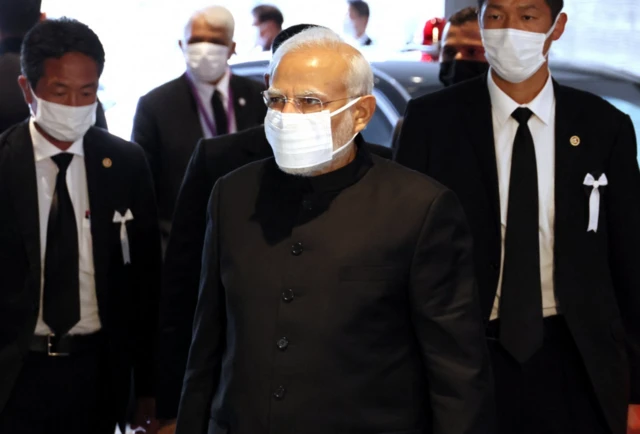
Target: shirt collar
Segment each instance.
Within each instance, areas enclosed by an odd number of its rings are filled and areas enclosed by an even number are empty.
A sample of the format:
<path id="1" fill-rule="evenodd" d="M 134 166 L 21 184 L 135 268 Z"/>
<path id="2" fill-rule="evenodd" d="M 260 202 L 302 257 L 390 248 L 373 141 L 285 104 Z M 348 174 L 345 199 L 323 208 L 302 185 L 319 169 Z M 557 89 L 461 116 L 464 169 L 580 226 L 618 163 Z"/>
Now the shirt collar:
<path id="1" fill-rule="evenodd" d="M 32 118 L 29 122 L 30 133 L 34 149 L 35 161 L 38 162 L 47 159 L 64 152 L 84 157 L 83 138 L 81 138 L 72 144 L 70 148 L 65 151 L 62 151 L 50 142 L 38 131 Z"/>
<path id="2" fill-rule="evenodd" d="M 229 95 L 229 91 L 230 83 L 231 72 L 230 68 L 227 68 L 224 74 L 216 86 L 209 83 L 205 83 L 195 80 L 191 80 L 199 94 L 205 96 L 205 100 L 210 101 L 216 89 L 220 92 L 224 100 L 228 99 Z"/>
<path id="3" fill-rule="evenodd" d="M 548 127 L 550 121 L 555 100 L 555 96 L 551 74 L 542 90 L 530 103 L 521 105 L 516 102 L 497 86 L 493 78 L 491 69 L 488 74 L 488 86 L 493 110 L 500 127 L 504 125 L 518 107 L 525 107 L 530 109 L 534 114 L 538 118 Z"/>
<path id="4" fill-rule="evenodd" d="M 363 45 L 367 43 L 370 39 L 366 33 L 362 33 L 364 34 L 359 38 L 358 37 L 358 42 Z"/>

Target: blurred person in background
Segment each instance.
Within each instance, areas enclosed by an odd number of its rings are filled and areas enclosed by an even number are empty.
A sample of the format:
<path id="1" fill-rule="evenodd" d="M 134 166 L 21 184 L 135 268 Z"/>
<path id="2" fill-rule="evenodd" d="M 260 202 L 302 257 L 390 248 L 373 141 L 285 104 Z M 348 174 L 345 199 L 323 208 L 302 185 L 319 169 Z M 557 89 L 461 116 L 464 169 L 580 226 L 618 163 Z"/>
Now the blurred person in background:
<path id="1" fill-rule="evenodd" d="M 253 25 L 256 29 L 257 37 L 256 42 L 256 46 L 262 49 L 262 51 L 270 51 L 274 38 L 281 32 L 284 19 L 283 15 L 277 7 L 270 5 L 258 5 L 251 11 L 254 19 Z"/>
<path id="2" fill-rule="evenodd" d="M 247 164 L 273 156 L 273 151 L 266 138 L 264 124 L 237 133 L 220 137 L 200 140 L 187 169 L 177 202 L 163 270 L 163 279 L 160 315 L 160 345 L 158 379 L 158 417 L 164 420 L 162 434 L 171 434 L 175 431 L 174 420 L 177 415 L 178 407 L 192 334 L 193 319 L 197 301 L 201 269 L 201 263 L 206 227 L 207 206 L 214 184 L 223 176 Z M 284 29 L 274 40 L 272 47 L 273 53 L 288 39 L 308 28 L 319 27 L 311 24 L 301 24 Z M 391 159 L 391 149 L 362 141 L 364 147 L 370 152 L 387 159 Z M 265 77 L 267 84 L 269 79 L 268 73 Z"/>
<path id="3" fill-rule="evenodd" d="M 40 11 L 42 0 L 0 0 L 0 134 L 13 125 L 21 122 L 28 118 L 30 114 L 28 105 L 26 104 L 17 79 L 21 75 L 20 64 L 20 53 L 22 41 L 29 30 L 40 21 L 46 19 L 46 15 Z M 106 129 L 107 125 L 103 107 L 98 103 L 96 126 Z"/>
<path id="4" fill-rule="evenodd" d="M 370 15 L 369 5 L 365 1 L 359 0 L 348 0 L 348 7 L 344 22 L 344 27 L 343 31 L 345 36 L 350 40 L 356 42 L 356 45 L 365 46 L 369 46 L 373 44 L 373 42 L 366 33 Z"/>
<path id="5" fill-rule="evenodd" d="M 625 434 L 628 405 L 640 403 L 640 211 L 640 174 L 635 133 L 630 118 L 599 97 L 554 82 L 547 60 L 552 44 L 563 36 L 567 20 L 562 0 L 479 0 L 481 33 L 490 73 L 411 101 L 407 109 L 396 161 L 435 178 L 458 194 L 469 219 L 474 237 L 476 272 L 496 382 L 499 434 L 544 433 Z"/>
<path id="6" fill-rule="evenodd" d="M 179 43 L 184 55 L 187 70 L 185 74 L 153 90 L 140 99 L 135 116 L 132 135 L 132 140 L 144 148 L 153 174 L 159 209 L 160 227 L 165 249 L 171 227 L 171 221 L 179 189 L 190 158 L 199 140 L 236 132 L 262 123 L 266 112 L 260 93 L 264 88 L 261 84 L 247 78 L 233 75 L 227 61 L 235 52 L 234 32 L 235 24 L 232 14 L 225 7 L 213 6 L 194 13 L 185 27 L 184 37 Z"/>
<path id="7" fill-rule="evenodd" d="M 440 71 L 439 78 L 443 85 L 448 86 L 479 76 L 487 72 L 489 68 L 484 52 L 478 17 L 477 7 L 469 7 L 461 10 L 450 17 L 444 29 L 442 36 L 440 55 Z"/>
<path id="8" fill-rule="evenodd" d="M 135 391 L 135 426 L 142 426 L 150 433 L 154 432 L 154 373 L 161 257 L 159 233 L 151 174 L 142 148 L 94 127 L 97 92 L 105 60 L 104 49 L 96 34 L 85 25 L 73 20 L 46 20 L 36 25 L 25 37 L 22 50 L 20 85 L 33 114 L 30 119 L 12 127 L 0 137 L 0 316 L 0 432 L 10 434 L 113 434 L 117 423 L 124 424 L 132 383 Z"/>

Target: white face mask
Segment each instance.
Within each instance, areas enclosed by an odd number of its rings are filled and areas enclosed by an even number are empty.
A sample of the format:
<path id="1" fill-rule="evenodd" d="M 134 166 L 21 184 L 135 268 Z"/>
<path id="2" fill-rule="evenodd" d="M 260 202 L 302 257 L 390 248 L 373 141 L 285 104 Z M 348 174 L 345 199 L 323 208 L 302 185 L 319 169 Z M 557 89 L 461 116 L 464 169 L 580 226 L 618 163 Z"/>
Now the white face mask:
<path id="1" fill-rule="evenodd" d="M 283 171 L 312 168 L 322 165 L 329 162 L 348 147 L 357 135 L 356 133 L 346 144 L 342 144 L 335 152 L 334 147 L 331 123 L 332 117 L 346 110 L 361 98 L 357 98 L 334 112 L 327 110 L 312 114 L 286 113 L 269 109 L 265 119 L 265 131 L 266 137 L 273 150 L 276 162 Z"/>
<path id="2" fill-rule="evenodd" d="M 546 63 L 546 56 L 543 52 L 546 40 L 550 37 L 555 29 L 560 14 L 547 34 L 511 29 L 484 29 L 480 28 L 486 57 L 493 70 L 503 79 L 512 83 L 520 83 L 532 77 Z"/>
<path id="3" fill-rule="evenodd" d="M 205 42 L 187 45 L 183 52 L 187 66 L 187 70 L 192 77 L 201 82 L 208 83 L 213 82 L 221 78 L 226 71 L 229 52 L 229 47 Z"/>
<path id="4" fill-rule="evenodd" d="M 84 136 L 91 126 L 95 125 L 96 117 L 97 101 L 91 105 L 75 107 L 53 103 L 39 98 L 31 91 L 37 105 L 36 113 L 33 115 L 35 123 L 41 127 L 48 134 L 58 140 L 65 142 L 75 142 Z"/>

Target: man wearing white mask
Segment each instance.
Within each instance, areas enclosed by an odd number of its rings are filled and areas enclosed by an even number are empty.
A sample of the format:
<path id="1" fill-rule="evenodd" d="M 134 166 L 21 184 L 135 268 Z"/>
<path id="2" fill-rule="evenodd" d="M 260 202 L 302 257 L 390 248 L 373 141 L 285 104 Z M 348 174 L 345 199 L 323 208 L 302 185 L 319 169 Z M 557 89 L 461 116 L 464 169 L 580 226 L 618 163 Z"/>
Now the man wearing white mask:
<path id="1" fill-rule="evenodd" d="M 193 13 L 186 26 L 183 39 L 178 42 L 184 54 L 187 69 L 185 74 L 155 89 L 140 99 L 134 121 L 132 140 L 144 147 L 153 173 L 158 200 L 160 224 L 163 242 L 167 241 L 176 200 L 185 171 L 192 153 L 199 140 L 244 130 L 262 123 L 265 112 L 260 93 L 264 89 L 262 83 L 232 74 L 226 62 L 235 53 L 234 30 L 234 18 L 225 7 L 213 6 Z"/>
<path id="2" fill-rule="evenodd" d="M 552 43 L 562 36 L 567 22 L 562 0 L 480 0 L 480 26 L 490 72 L 482 77 L 413 101 L 408 106 L 396 159 L 400 163 L 434 177 L 459 195 L 471 225 L 474 238 L 476 271 L 496 382 L 499 433 L 625 433 L 628 404 L 640 402 L 640 273 L 636 270 L 640 261 L 640 174 L 636 157 L 636 141 L 631 119 L 597 96 L 556 84 L 550 73 L 547 59 Z"/>
<path id="3" fill-rule="evenodd" d="M 7 130 L 0 138 L 0 338 L 0 432 L 15 434 L 80 433 L 113 434 L 117 422 L 125 422 L 133 380 L 138 409 L 135 423 L 154 433 L 154 368 L 161 257 L 159 232 L 150 171 L 142 149 L 93 126 L 96 119 L 97 91 L 106 56 L 97 35 L 85 25 L 71 19 L 46 20 L 36 25 L 26 36 L 22 46 L 20 85 L 32 114 L 31 119 Z"/>
<path id="4" fill-rule="evenodd" d="M 276 51 L 270 67 L 270 86 L 263 96 L 269 109 L 265 121 L 265 133 L 275 157 L 253 163 L 219 179 L 211 195 L 201 283 L 192 342 L 178 417 L 177 434 L 212 433 L 257 434 L 276 433 L 432 433 L 439 434 L 492 433 L 492 381 L 473 274 L 470 237 L 465 219 L 454 194 L 423 176 L 367 152 L 361 139 L 354 139 L 366 126 L 375 112 L 372 68 L 360 53 L 328 29 L 312 27 L 291 38 Z"/>

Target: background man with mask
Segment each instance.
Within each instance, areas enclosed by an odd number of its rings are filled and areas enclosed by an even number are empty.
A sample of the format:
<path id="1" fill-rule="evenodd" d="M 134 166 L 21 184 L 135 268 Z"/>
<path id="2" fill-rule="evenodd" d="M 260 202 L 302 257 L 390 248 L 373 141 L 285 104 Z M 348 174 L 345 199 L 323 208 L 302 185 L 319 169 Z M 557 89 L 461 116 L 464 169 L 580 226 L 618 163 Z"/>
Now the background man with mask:
<path id="1" fill-rule="evenodd" d="M 33 118 L 8 130 L 0 138 L 0 338 L 0 432 L 13 434 L 78 433 L 113 434 L 117 422 L 125 419 L 132 377 L 138 402 L 137 422 L 147 428 L 154 412 L 153 373 L 161 258 L 158 226 L 151 175 L 142 149 L 94 127 L 98 84 L 106 56 L 98 37 L 85 25 L 73 20 L 45 20 L 34 27 L 24 39 L 20 83 Z"/>
<path id="2" fill-rule="evenodd" d="M 8 128 L 27 119 L 30 115 L 29 108 L 25 102 L 18 81 L 20 74 L 20 51 L 23 38 L 30 29 L 40 21 L 45 19 L 46 15 L 40 11 L 42 0 L 0 0 L 0 134 Z M 96 126 L 102 128 L 107 129 L 105 114 L 102 106 L 98 103 Z"/>
<path id="3" fill-rule="evenodd" d="M 256 29 L 257 35 L 256 46 L 265 51 L 270 51 L 275 38 L 281 31 L 284 18 L 281 12 L 277 7 L 270 5 L 258 5 L 251 11 L 254 19 L 253 25 Z"/>
<path id="4" fill-rule="evenodd" d="M 164 244 L 168 240 L 175 203 L 184 174 L 193 150 L 200 139 L 236 132 L 262 123 L 265 112 L 260 93 L 264 88 L 255 81 L 232 74 L 226 63 L 236 49 L 233 39 L 235 25 L 233 17 L 227 9 L 218 5 L 193 13 L 185 28 L 184 39 L 179 42 L 187 64 L 187 71 L 184 75 L 157 88 L 140 99 L 134 121 L 132 140 L 144 148 L 152 170 L 158 199 L 160 226 Z"/>
<path id="5" fill-rule="evenodd" d="M 368 5 L 365 1 L 359 0 L 349 0 L 347 14 L 345 17 L 344 26 L 344 34 L 348 39 L 357 42 L 358 45 L 363 46 L 369 46 L 373 44 L 373 42 L 366 33 L 366 28 L 367 28 L 370 15 L 370 10 Z"/>
<path id="6" fill-rule="evenodd" d="M 203 270 L 192 344 L 178 418 L 178 434 L 213 432 L 252 434 L 295 431 L 309 434 L 359 432 L 429 431 L 437 434 L 491 433 L 492 384 L 472 270 L 471 242 L 464 216 L 454 195 L 429 179 L 367 152 L 359 135 L 375 111 L 372 68 L 361 54 L 328 29 L 312 28 L 292 37 L 275 52 L 270 69 L 270 89 L 264 94 L 269 107 L 264 130 L 276 157 L 250 164 L 218 180 L 211 196 Z"/>
<path id="7" fill-rule="evenodd" d="M 486 73 L 489 68 L 484 52 L 478 19 L 478 10 L 474 7 L 469 7 L 459 11 L 451 16 L 444 29 L 442 37 L 442 45 L 440 57 L 440 81 L 446 86 L 450 86 Z"/>
<path id="8" fill-rule="evenodd" d="M 637 267 L 640 262 L 640 174 L 636 158 L 636 141 L 631 119 L 598 97 L 553 82 L 546 59 L 552 42 L 561 38 L 567 21 L 562 0 L 485 0 L 479 2 L 483 42 L 491 69 L 490 74 L 412 101 L 407 109 L 397 161 L 436 178 L 459 195 L 471 225 L 474 239 L 477 278 L 496 379 L 499 433 L 626 433 L 627 404 L 640 401 L 640 274 Z"/>
<path id="9" fill-rule="evenodd" d="M 160 318 L 160 342 L 158 388 L 158 416 L 167 420 L 167 425 L 176 417 L 192 333 L 193 319 L 197 301 L 201 269 L 201 261 L 206 228 L 207 207 L 213 186 L 219 178 L 247 164 L 273 156 L 273 151 L 266 138 L 264 124 L 234 134 L 203 140 L 198 144 L 187 169 L 176 205 L 172 228 L 164 263 Z M 272 47 L 273 53 L 287 40 L 307 28 L 319 27 L 311 24 L 301 24 L 285 29 L 275 39 Z M 362 143 L 368 151 L 387 159 L 391 159 L 391 149 L 379 145 Z M 267 86 L 269 78 L 266 74 Z M 166 433 L 173 432 L 166 429 Z"/>

